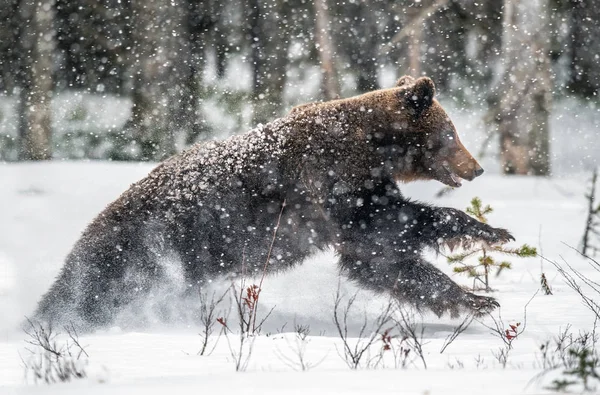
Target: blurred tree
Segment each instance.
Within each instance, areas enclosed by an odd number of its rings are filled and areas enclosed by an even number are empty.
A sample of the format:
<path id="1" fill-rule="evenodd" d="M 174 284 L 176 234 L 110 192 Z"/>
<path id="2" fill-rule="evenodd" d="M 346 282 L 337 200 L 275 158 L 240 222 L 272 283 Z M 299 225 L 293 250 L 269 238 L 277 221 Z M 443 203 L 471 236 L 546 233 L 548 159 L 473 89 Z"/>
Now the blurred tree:
<path id="1" fill-rule="evenodd" d="M 421 62 L 422 48 L 423 24 L 426 14 L 423 9 L 423 3 L 421 1 L 412 3 L 412 7 L 409 7 L 407 11 L 408 23 L 402 30 L 406 29 L 408 40 L 408 74 L 412 76 L 417 77 L 421 75 Z"/>
<path id="2" fill-rule="evenodd" d="M 322 91 L 326 100 L 332 100 L 340 97 L 340 89 L 335 60 L 335 49 L 330 32 L 332 28 L 331 23 L 331 19 L 329 15 L 329 6 L 326 0 L 314 0 L 315 24 L 315 34 L 317 49 L 319 57 L 322 74 L 321 81 Z"/>
<path id="3" fill-rule="evenodd" d="M 468 69 L 465 76 L 474 81 L 472 85 L 483 91 L 489 89 L 495 72 L 495 67 L 500 59 L 503 32 L 502 15 L 503 3 L 500 1 L 491 1 L 479 2 L 476 0 L 470 0 L 470 3 L 463 3 L 462 11 L 468 15 L 468 19 L 463 22 L 467 26 L 474 26 L 469 32 L 471 33 L 471 42 L 466 42 L 461 52 L 466 53 L 468 62 L 467 65 Z M 470 43 L 474 48 L 473 53 L 469 52 Z"/>
<path id="4" fill-rule="evenodd" d="M 218 79 L 224 77 L 227 64 L 227 55 L 229 51 L 230 43 L 235 35 L 236 26 L 227 26 L 225 14 L 228 12 L 235 12 L 235 6 L 232 1 L 214 0 L 206 0 L 202 1 L 192 0 L 188 0 L 189 19 L 190 29 L 190 42 L 192 46 L 194 57 L 194 65 L 197 61 L 204 62 L 205 52 L 212 48 L 214 50 L 216 62 L 216 71 Z M 234 22 L 229 18 L 230 23 Z"/>
<path id="5" fill-rule="evenodd" d="M 56 0 L 57 49 L 61 60 L 61 67 L 56 74 L 58 89 L 85 89 L 92 92 L 126 95 L 130 94 L 133 84 L 131 72 L 131 60 L 128 55 L 132 47 L 131 28 L 131 0 Z"/>
<path id="6" fill-rule="evenodd" d="M 503 137 L 503 166 L 508 173 L 547 174 L 547 126 L 551 69 L 557 72 L 556 84 L 584 97 L 595 97 L 600 86 L 600 68 L 595 67 L 600 48 L 598 20 L 600 12 L 591 0 L 543 0 L 544 7 L 525 0 L 510 2 L 483 0 L 281 0 L 67 0 L 41 1 L 54 15 L 54 23 L 31 24 L 23 20 L 38 6 L 24 0 L 0 0 L 0 93 L 24 95 L 21 120 L 22 146 L 32 146 L 31 137 L 40 142 L 49 136 L 50 126 L 30 127 L 50 123 L 49 95 L 64 88 L 133 98 L 133 112 L 126 128 L 95 136 L 120 146 L 110 158 L 129 159 L 159 159 L 175 151 L 177 146 L 198 141 L 215 126 L 205 120 L 202 102 L 208 100 L 230 111 L 243 111 L 247 89 L 251 87 L 254 123 L 265 122 L 283 114 L 284 99 L 293 101 L 298 87 L 287 87 L 287 75 L 305 79 L 311 72 L 307 65 L 322 64 L 326 82 L 354 77 L 358 93 L 379 88 L 378 75 L 381 69 L 397 69 L 399 73 L 427 74 L 435 80 L 437 86 L 458 98 L 460 93 L 474 94 L 471 104 L 490 91 L 491 114 Z M 231 55 L 244 62 L 252 70 L 252 81 L 240 81 L 239 88 L 229 89 L 230 80 L 223 81 Z M 513 28 L 503 21 L 503 8 L 510 10 L 519 29 Z M 326 99 L 339 96 L 339 83 L 328 84 Z M 203 80 L 214 70 L 218 80 Z M 35 103 L 35 107 L 43 110 L 32 112 L 25 105 Z M 140 151 L 130 155 L 133 140 Z M 227 93 L 213 91 L 225 83 Z M 32 31 L 41 28 L 47 31 L 41 37 Z M 545 23 L 537 23 L 552 8 Z M 9 158 L 18 156 L 14 145 Z M 238 114 L 236 120 L 241 124 L 245 118 Z M 40 71 L 48 71 L 48 76 L 40 76 Z M 524 29 L 534 33 L 528 38 Z"/>
<path id="7" fill-rule="evenodd" d="M 253 69 L 253 87 L 252 94 L 254 105 L 254 123 L 265 123 L 272 119 L 281 115 L 283 107 L 283 93 L 286 82 L 286 71 L 288 63 L 288 52 L 290 41 L 290 12 L 289 3 L 284 0 L 244 0 L 244 13 L 246 24 L 246 39 L 249 44 L 251 53 L 251 65 Z"/>
<path id="8" fill-rule="evenodd" d="M 458 88 L 456 92 L 451 92 L 457 96 L 463 93 L 465 82 L 470 82 L 469 87 L 471 92 L 486 92 L 489 88 L 493 73 L 494 67 L 497 63 L 500 50 L 502 29 L 502 20 L 501 16 L 502 2 L 469 0 L 450 0 L 430 16 L 424 28 L 423 38 L 425 47 L 421 54 L 423 73 L 433 78 L 440 90 L 446 91 Z"/>
<path id="9" fill-rule="evenodd" d="M 436 0 L 416 1 L 407 1 L 408 5 L 402 8 L 402 14 L 404 14 L 404 24 L 400 30 L 391 38 L 390 45 L 396 45 L 406 39 L 407 41 L 407 50 L 408 64 L 405 72 L 410 75 L 417 77 L 422 75 L 422 67 L 424 43 L 423 36 L 424 29 L 429 19 L 439 10 L 445 7 L 449 0 Z"/>
<path id="10" fill-rule="evenodd" d="M 0 92 L 7 94 L 12 94 L 17 85 L 16 75 L 15 71 L 19 69 L 19 53 L 18 48 L 15 44 L 18 40 L 20 29 L 19 17 L 14 17 L 19 15 L 19 8 L 20 0 L 0 0 Z"/>
<path id="11" fill-rule="evenodd" d="M 173 154 L 176 149 L 176 136 L 185 136 L 197 113 L 192 105 L 193 92 L 190 85 L 191 77 L 191 56 L 187 18 L 187 9 L 182 0 L 132 0 L 132 47 L 131 52 L 134 75 L 133 102 L 132 114 L 127 126 L 133 130 L 133 137 L 140 147 L 139 160 L 160 160 Z"/>
<path id="12" fill-rule="evenodd" d="M 548 0 L 540 0 L 533 2 L 522 0 L 504 0 L 502 56 L 503 74 L 493 93 L 492 108 L 500 137 L 501 162 L 504 173 L 511 174 L 549 175 L 550 171 L 548 125 L 551 101 L 552 84 L 550 72 L 551 67 L 549 55 L 550 33 Z"/>
<path id="13" fill-rule="evenodd" d="M 43 160 L 52 158 L 51 129 L 51 103 L 53 84 L 52 76 L 53 70 L 53 57 L 55 34 L 53 23 L 54 15 L 54 0 L 21 0 L 18 4 L 20 32 L 18 44 L 20 55 L 20 66 L 18 76 L 18 83 L 20 87 L 20 97 L 18 111 L 20 124 L 19 129 L 19 159 L 24 160 Z"/>
<path id="14" fill-rule="evenodd" d="M 382 37 L 383 29 L 389 26 L 391 12 L 390 12 L 388 0 L 359 0 L 351 2 L 329 2 L 328 16 L 330 20 L 329 32 L 335 45 L 334 52 L 334 57 L 339 70 L 353 73 L 355 77 L 357 90 L 362 93 L 379 88 L 378 73 L 380 62 L 379 49 L 385 42 Z"/>
<path id="15" fill-rule="evenodd" d="M 191 144 L 197 141 L 199 137 L 209 132 L 209 128 L 203 116 L 201 103 L 205 95 L 203 88 L 203 75 L 206 65 L 206 54 L 211 44 L 215 52 L 217 75 L 221 79 L 225 74 L 229 49 L 229 44 L 234 33 L 231 29 L 227 30 L 223 20 L 227 1 L 209 0 L 203 1 L 187 0 L 187 23 L 189 31 L 190 59 L 190 71 L 188 83 L 189 89 L 191 95 L 188 114 L 191 118 L 186 138 L 186 144 Z"/>
<path id="16" fill-rule="evenodd" d="M 570 73 L 569 90 L 586 97 L 591 97 L 598 94 L 600 87 L 600 68 L 598 67 L 600 47 L 600 42 L 597 37 L 600 37 L 600 25 L 598 21 L 600 18 L 600 9 L 599 5 L 596 1 L 584 0 L 566 0 L 570 2 L 571 16 L 570 53 L 571 51 Z"/>
<path id="17" fill-rule="evenodd" d="M 453 76 L 464 76 L 471 73 L 467 64 L 468 55 L 466 50 L 469 31 L 473 27 L 471 11 L 461 6 L 465 1 L 454 1 L 435 3 L 438 8 L 432 11 L 423 27 L 421 35 L 420 66 L 422 73 L 432 78 L 441 91 L 447 89 Z"/>
<path id="18" fill-rule="evenodd" d="M 380 11 L 381 9 L 380 1 L 374 1 L 362 0 L 356 3 L 356 12 L 357 16 L 351 19 L 350 24 L 356 34 L 355 45 L 351 45 L 347 48 L 351 51 L 350 56 L 352 60 L 353 68 L 357 69 L 357 90 L 362 93 L 377 89 L 379 89 L 378 76 L 378 63 L 379 31 L 379 23 L 384 17 Z"/>

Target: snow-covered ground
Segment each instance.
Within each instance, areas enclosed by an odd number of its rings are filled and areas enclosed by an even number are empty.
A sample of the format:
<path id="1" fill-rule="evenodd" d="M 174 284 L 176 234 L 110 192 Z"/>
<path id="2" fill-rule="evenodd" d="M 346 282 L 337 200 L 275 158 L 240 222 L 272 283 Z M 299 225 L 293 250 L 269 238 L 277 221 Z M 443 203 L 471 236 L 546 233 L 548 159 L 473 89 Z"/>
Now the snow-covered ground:
<path id="1" fill-rule="evenodd" d="M 236 373 L 226 338 L 221 338 L 211 356 L 196 356 L 200 346 L 199 326 L 190 325 L 172 328 L 150 327 L 143 334 L 116 327 L 109 330 L 82 336 L 81 341 L 89 355 L 89 377 L 79 382 L 50 386 L 25 383 L 20 355 L 25 355 L 25 335 L 17 328 L 51 284 L 70 248 L 87 223 L 132 182 L 144 176 L 153 166 L 99 162 L 56 162 L 39 164 L 0 164 L 0 385 L 0 393 L 49 393 L 64 394 L 127 393 L 162 394 L 168 391 L 175 393 L 272 394 L 377 394 L 381 393 L 478 394 L 547 393 L 548 378 L 531 381 L 541 371 L 539 346 L 570 324 L 573 331 L 592 329 L 593 317 L 551 265 L 537 258 L 513 260 L 513 269 L 491 280 L 501 307 L 502 319 L 506 324 L 524 323 L 524 307 L 539 288 L 540 272 L 545 272 L 555 295 L 536 294 L 527 309 L 526 329 L 516 340 L 505 370 L 492 354 L 504 344 L 482 324 L 475 321 L 442 355 L 440 351 L 446 337 L 460 321 L 428 314 L 417 318 L 424 327 L 424 354 L 428 367 L 427 371 L 417 359 L 405 369 L 395 369 L 389 357 L 384 368 L 351 371 L 339 354 L 341 344 L 332 322 L 334 296 L 339 279 L 333 253 L 322 253 L 295 270 L 266 278 L 261 296 L 260 313 L 275 307 L 261 335 L 256 339 L 246 373 Z M 534 178 L 485 175 L 442 197 L 434 197 L 442 186 L 435 182 L 409 184 L 402 188 L 408 196 L 436 204 L 464 209 L 476 195 L 496 209 L 489 217 L 491 225 L 511 229 L 518 242 L 535 246 L 549 259 L 567 261 L 595 281 L 600 281 L 600 275 L 586 264 L 570 246 L 577 247 L 582 235 L 586 212 L 586 174 L 562 178 Z M 306 343 L 306 360 L 315 366 L 308 372 L 296 372 L 289 364 L 295 357 L 293 323 L 310 325 L 311 334 Z M 365 308 L 369 319 L 375 318 L 385 298 L 362 290 L 349 324 L 355 328 L 361 324 Z M 453 273 L 444 257 L 431 254 L 430 259 L 462 285 L 471 285 L 471 280 Z M 342 292 L 349 296 L 358 290 L 353 284 L 342 281 Z"/>

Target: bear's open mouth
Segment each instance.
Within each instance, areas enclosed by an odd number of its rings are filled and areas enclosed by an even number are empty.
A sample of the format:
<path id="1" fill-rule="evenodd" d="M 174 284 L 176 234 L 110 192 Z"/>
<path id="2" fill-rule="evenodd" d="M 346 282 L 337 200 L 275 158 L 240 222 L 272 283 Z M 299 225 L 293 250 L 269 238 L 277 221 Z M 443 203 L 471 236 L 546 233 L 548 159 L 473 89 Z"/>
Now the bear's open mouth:
<path id="1" fill-rule="evenodd" d="M 455 173 L 445 164 L 443 164 L 442 167 L 442 173 L 440 178 L 439 181 L 451 187 L 453 187 L 457 188 L 462 186 L 462 178 Z"/>

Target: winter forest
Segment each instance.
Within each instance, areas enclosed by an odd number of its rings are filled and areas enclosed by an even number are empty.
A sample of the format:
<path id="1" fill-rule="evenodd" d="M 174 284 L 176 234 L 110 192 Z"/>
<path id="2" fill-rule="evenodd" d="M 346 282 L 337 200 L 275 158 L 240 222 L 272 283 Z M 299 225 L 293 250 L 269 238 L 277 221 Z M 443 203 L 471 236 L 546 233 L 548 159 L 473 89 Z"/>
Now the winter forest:
<path id="1" fill-rule="evenodd" d="M 427 75 L 434 80 L 438 89 L 455 107 L 476 112 L 484 119 L 478 150 L 489 145 L 499 152 L 504 173 L 550 175 L 554 140 L 563 138 L 550 133 L 554 113 L 571 113 L 561 107 L 577 106 L 593 113 L 600 77 L 596 65 L 599 48 L 594 1 L 368 1 L 321 2 L 301 1 L 202 1 L 192 2 L 66 1 L 26 2 L 10 0 L 1 6 L 0 46 L 1 140 L 0 159 L 6 161 L 52 159 L 160 160 L 196 142 L 231 135 L 284 114 L 291 106 L 305 102 L 343 97 L 389 86 L 399 75 Z"/>
<path id="2" fill-rule="evenodd" d="M 271 394 L 342 394 L 598 393 L 600 387 L 600 188 L 597 174 L 600 163 L 600 1 L 583 0 L 0 0 L 0 393 L 16 394 L 213 392 Z"/>

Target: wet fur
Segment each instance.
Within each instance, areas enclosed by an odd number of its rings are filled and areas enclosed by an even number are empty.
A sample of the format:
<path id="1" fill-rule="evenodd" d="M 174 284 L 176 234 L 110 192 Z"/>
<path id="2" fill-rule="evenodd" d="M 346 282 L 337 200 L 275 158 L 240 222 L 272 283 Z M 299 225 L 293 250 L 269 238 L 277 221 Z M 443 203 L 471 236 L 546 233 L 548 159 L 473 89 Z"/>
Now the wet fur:
<path id="1" fill-rule="evenodd" d="M 466 237 L 491 243 L 505 242 L 512 237 L 506 232 L 476 221 L 458 210 L 434 207 L 411 201 L 402 196 L 395 182 L 398 178 L 433 178 L 427 175 L 432 152 L 426 145 L 427 128 L 446 128 L 447 116 L 433 98 L 420 97 L 418 104 L 410 101 L 420 91 L 401 86 L 356 97 L 302 107 L 283 118 L 225 141 L 199 144 L 161 164 L 145 178 L 134 184 L 92 222 L 75 245 L 57 279 L 39 304 L 35 318 L 56 322 L 71 321 L 86 329 L 110 324 L 125 306 L 148 297 L 166 279 L 183 282 L 184 293 L 196 292 L 198 287 L 219 276 L 241 274 L 242 262 L 252 271 L 262 271 L 280 212 L 282 216 L 269 264 L 269 271 L 289 269 L 320 249 L 333 248 L 339 256 L 339 264 L 347 276 L 366 288 L 391 293 L 400 299 L 436 313 L 485 312 L 498 305 L 493 299 L 466 292 L 422 257 L 423 249 Z"/>

